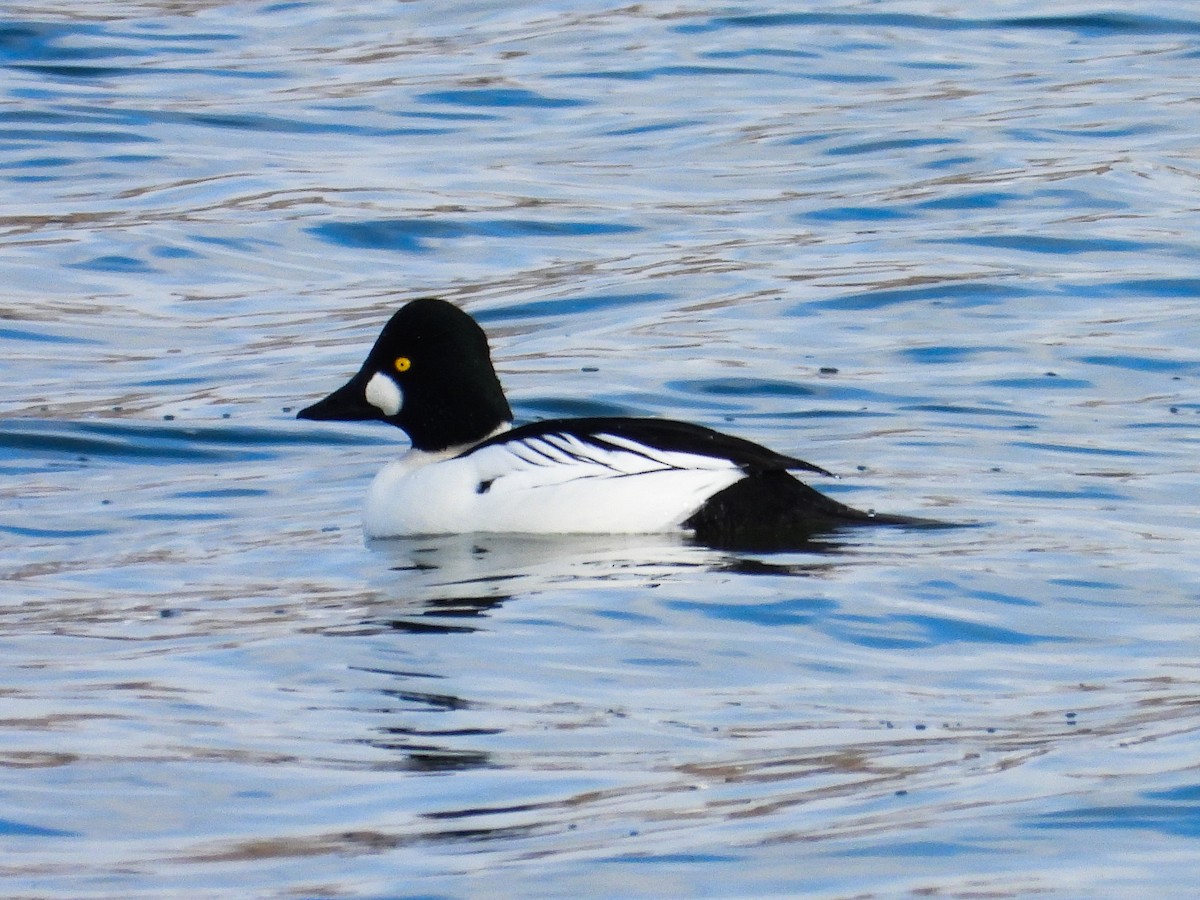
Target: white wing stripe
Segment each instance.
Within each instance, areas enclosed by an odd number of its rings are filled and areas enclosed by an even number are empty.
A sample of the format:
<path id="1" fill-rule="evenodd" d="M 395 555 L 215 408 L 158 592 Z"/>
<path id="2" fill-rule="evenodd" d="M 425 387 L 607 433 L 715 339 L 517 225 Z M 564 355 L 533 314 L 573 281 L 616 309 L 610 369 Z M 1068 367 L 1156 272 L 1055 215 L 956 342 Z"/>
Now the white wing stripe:
<path id="1" fill-rule="evenodd" d="M 584 437 L 566 432 L 550 432 L 522 439 L 491 444 L 467 455 L 479 466 L 480 479 L 486 481 L 513 476 L 535 477 L 535 483 L 554 484 L 582 479 L 613 479 L 632 475 L 669 472 L 740 472 L 739 467 L 730 460 L 683 451 L 663 450 L 626 437 L 605 433 Z"/>
<path id="2" fill-rule="evenodd" d="M 735 464 L 727 459 L 682 451 L 667 451 L 643 444 L 631 439 L 602 432 L 597 437 L 607 442 L 657 462 L 663 466 L 679 469 L 692 469 L 721 470 L 736 468 Z"/>
<path id="3" fill-rule="evenodd" d="M 568 435 L 558 434 L 547 434 L 542 437 L 543 441 L 557 450 L 566 462 L 583 463 L 589 462 L 604 465 L 609 464 L 595 454 L 596 448 L 582 442 Z"/>

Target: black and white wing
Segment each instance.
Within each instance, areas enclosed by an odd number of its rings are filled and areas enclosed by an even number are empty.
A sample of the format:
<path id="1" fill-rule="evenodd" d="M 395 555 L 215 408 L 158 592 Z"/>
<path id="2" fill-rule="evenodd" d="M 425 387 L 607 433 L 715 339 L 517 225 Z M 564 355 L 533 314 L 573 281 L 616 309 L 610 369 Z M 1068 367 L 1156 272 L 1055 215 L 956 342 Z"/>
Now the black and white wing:
<path id="1" fill-rule="evenodd" d="M 740 474 L 743 468 L 728 458 L 676 448 L 663 448 L 621 434 L 575 427 L 573 422 L 547 422 L 534 429 L 526 426 L 495 437 L 467 452 L 463 457 L 474 461 L 482 480 L 508 479 L 508 487 L 520 484 L 535 487 L 545 487 L 583 480 L 609 480 L 676 472 L 707 472 Z"/>
<path id="2" fill-rule="evenodd" d="M 544 463 L 572 458 L 581 463 L 632 465 L 635 471 L 662 466 L 679 468 L 720 469 L 731 465 L 749 474 L 773 471 L 801 470 L 830 475 L 828 471 L 803 460 L 778 453 L 753 442 L 698 425 L 671 420 L 615 417 L 594 417 L 530 423 L 492 437 L 467 453 L 474 454 L 493 446 L 509 445 L 510 450 L 528 458 L 542 457 Z M 624 458 L 621 454 L 630 454 L 643 462 Z"/>

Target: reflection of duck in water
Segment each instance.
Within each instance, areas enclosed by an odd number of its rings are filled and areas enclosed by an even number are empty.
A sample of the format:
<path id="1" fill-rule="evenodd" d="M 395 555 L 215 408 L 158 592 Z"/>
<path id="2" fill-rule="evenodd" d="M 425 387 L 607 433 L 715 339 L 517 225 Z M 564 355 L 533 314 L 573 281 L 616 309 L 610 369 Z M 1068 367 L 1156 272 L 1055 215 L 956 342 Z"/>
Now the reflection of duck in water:
<path id="1" fill-rule="evenodd" d="M 364 528 L 369 537 L 478 532 L 544 534 L 690 532 L 701 544 L 789 546 L 803 544 L 811 535 L 849 525 L 924 524 L 922 520 L 862 512 L 826 497 L 789 474 L 797 470 L 828 474 L 821 468 L 733 436 L 684 422 L 641 418 L 607 417 L 547 420 L 512 428 L 512 413 L 492 365 L 486 335 L 472 317 L 442 299 L 422 297 L 405 305 L 388 321 L 359 372 L 346 385 L 298 414 L 298 418 L 318 420 L 382 420 L 403 429 L 411 439 L 413 450 L 378 473 L 368 493 Z"/>

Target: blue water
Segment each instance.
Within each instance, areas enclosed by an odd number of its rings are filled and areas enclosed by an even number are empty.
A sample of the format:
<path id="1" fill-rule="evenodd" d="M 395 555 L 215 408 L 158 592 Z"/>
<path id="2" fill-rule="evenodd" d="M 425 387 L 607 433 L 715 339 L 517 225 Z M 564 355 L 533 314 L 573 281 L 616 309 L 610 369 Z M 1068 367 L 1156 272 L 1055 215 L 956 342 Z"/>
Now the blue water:
<path id="1" fill-rule="evenodd" d="M 552 3 L 14 5 L 0 24 L 0 273 L 0 894 L 17 897 L 942 896 L 1190 896 L 1200 875 L 1198 457 L 1200 446 L 1200 174 L 1193 117 L 1200 22 L 1194 3 L 1148 2 L 1125 14 L 1097 4 L 860 3 L 761 6 Z M 405 444 L 382 426 L 296 422 L 294 412 L 344 381 L 394 307 L 423 293 L 449 297 L 485 324 L 518 418 L 595 414 L 670 415 L 729 430 L 842 474 L 817 486 L 858 506 L 973 523 L 975 528 L 835 535 L 807 552 L 734 555 L 666 538 L 467 537 L 364 543 L 358 513 L 370 476 Z"/>

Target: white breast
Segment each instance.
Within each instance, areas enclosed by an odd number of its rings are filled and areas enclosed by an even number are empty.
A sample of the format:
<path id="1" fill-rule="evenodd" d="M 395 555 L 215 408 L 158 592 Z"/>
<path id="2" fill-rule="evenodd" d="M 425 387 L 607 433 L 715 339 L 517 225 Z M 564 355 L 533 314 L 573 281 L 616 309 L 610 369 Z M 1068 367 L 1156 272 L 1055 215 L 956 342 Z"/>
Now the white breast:
<path id="1" fill-rule="evenodd" d="M 599 446 L 567 434 L 550 434 L 488 446 L 464 456 L 413 453 L 381 470 L 369 490 L 364 525 L 368 537 L 471 532 L 570 533 L 650 533 L 677 529 L 707 498 L 744 477 L 741 469 L 727 460 L 686 453 L 655 450 L 617 436 L 600 436 L 609 446 Z"/>

